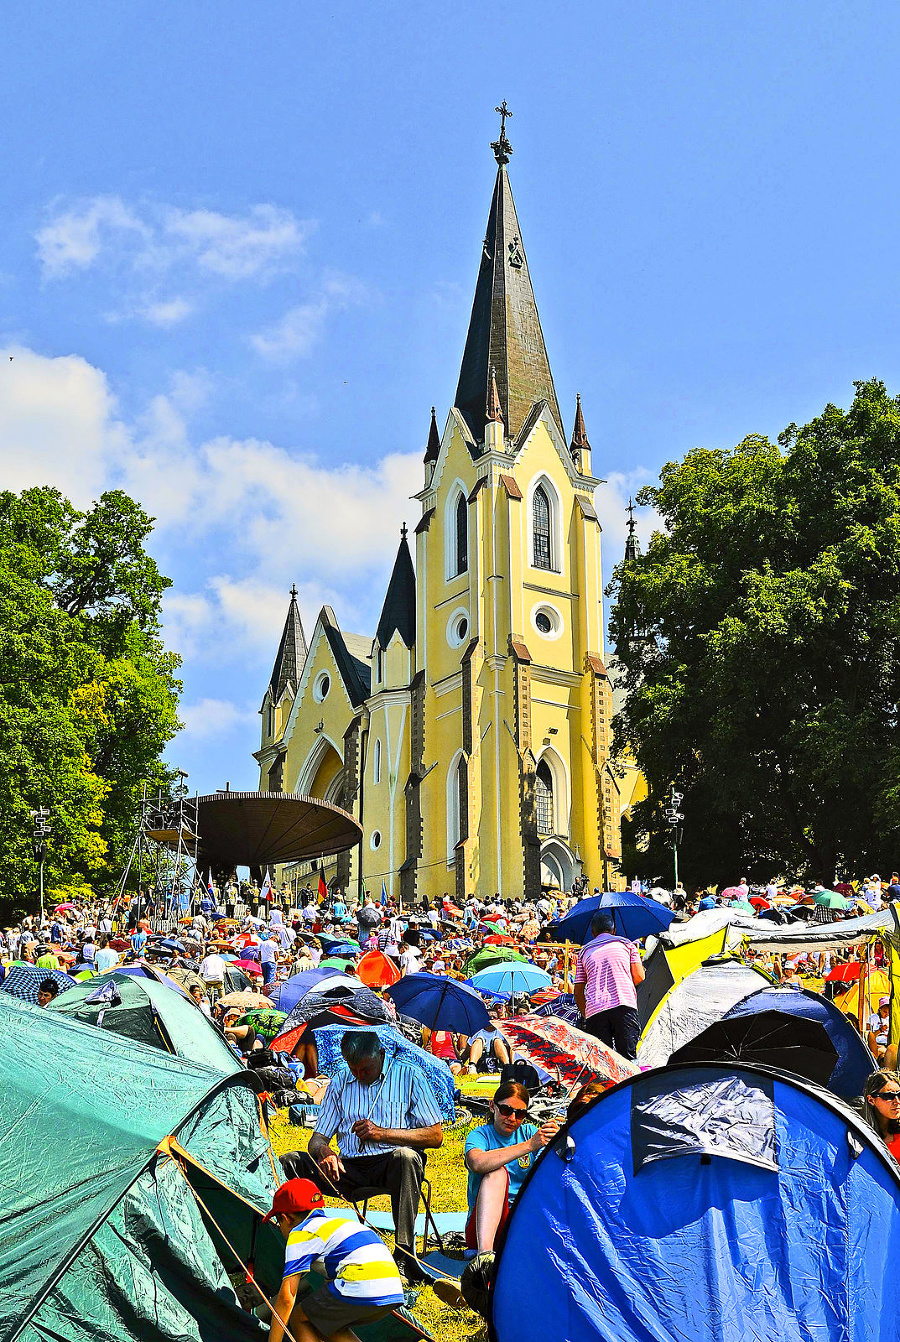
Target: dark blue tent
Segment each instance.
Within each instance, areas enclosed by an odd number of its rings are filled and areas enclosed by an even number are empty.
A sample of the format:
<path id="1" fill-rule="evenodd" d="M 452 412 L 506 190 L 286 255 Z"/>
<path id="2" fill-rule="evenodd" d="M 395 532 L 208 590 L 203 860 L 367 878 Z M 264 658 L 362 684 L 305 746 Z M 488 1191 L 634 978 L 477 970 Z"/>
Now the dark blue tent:
<path id="1" fill-rule="evenodd" d="M 633 1077 L 604 1094 L 553 1139 L 526 1178 L 499 1246 L 492 1295 L 492 1342 L 599 1342 L 900 1342 L 900 1313 L 895 1306 L 893 1273 L 900 1253 L 900 1171 L 874 1132 L 830 1093 L 768 1068 L 718 1065 L 668 1067 Z"/>
<path id="2" fill-rule="evenodd" d="M 724 1019 L 774 1010 L 819 1022 L 824 1026 L 838 1054 L 838 1061 L 826 1087 L 845 1099 L 856 1099 L 861 1095 L 864 1083 L 876 1066 L 869 1049 L 858 1032 L 839 1009 L 820 995 L 810 991 L 790 988 L 770 987 L 754 993 L 739 1002 L 725 1014 Z"/>

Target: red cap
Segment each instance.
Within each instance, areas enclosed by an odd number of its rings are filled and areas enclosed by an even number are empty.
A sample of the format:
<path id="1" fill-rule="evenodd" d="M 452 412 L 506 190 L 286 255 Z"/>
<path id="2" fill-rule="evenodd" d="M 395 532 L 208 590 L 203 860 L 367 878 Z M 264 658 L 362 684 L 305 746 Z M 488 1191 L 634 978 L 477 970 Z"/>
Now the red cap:
<path id="1" fill-rule="evenodd" d="M 268 1221 L 281 1214 L 291 1215 L 309 1211 L 324 1204 L 323 1195 L 311 1180 L 304 1178 L 294 1178 L 287 1181 L 279 1187 L 274 1195 L 272 1209 L 263 1219 Z"/>

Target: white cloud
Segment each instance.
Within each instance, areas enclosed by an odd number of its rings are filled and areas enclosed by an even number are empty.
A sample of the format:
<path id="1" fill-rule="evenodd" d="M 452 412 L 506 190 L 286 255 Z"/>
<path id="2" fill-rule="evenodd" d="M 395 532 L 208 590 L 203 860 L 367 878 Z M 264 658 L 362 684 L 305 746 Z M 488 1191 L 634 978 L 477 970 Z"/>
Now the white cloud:
<path id="1" fill-rule="evenodd" d="M 184 298 L 177 298 L 147 304 L 140 312 L 151 324 L 166 328 L 172 327 L 190 316 L 194 310 L 194 306 Z"/>
<path id="2" fill-rule="evenodd" d="M 251 337 L 251 344 L 262 357 L 274 362 L 285 362 L 308 355 L 321 337 L 325 322 L 330 313 L 343 310 L 349 306 L 365 301 L 366 289 L 351 277 L 333 273 L 326 276 L 317 294 L 313 299 L 288 310 L 279 321 Z"/>
<path id="3" fill-rule="evenodd" d="M 95 263 L 104 245 L 121 247 L 124 238 L 131 247 L 146 245 L 151 231 L 118 196 L 99 196 L 59 214 L 37 233 L 38 254 L 46 279 L 59 278 L 75 270 L 84 269 Z"/>
<path id="4" fill-rule="evenodd" d="M 183 736 L 201 740 L 208 740 L 228 735 L 238 729 L 244 730 L 253 723 L 257 716 L 257 710 L 250 707 L 243 708 L 228 700 L 205 698 L 192 704 L 182 705 L 178 711 L 183 724 Z"/>
<path id="5" fill-rule="evenodd" d="M 184 245 L 200 267 L 231 280 L 246 279 L 269 274 L 303 252 L 308 237 L 314 226 L 313 222 L 299 220 L 289 211 L 266 204 L 254 206 L 245 218 L 224 215 L 210 210 L 170 211 L 165 227 L 166 234 Z"/>
<path id="6" fill-rule="evenodd" d="M 55 213 L 36 235 L 38 255 L 45 280 L 58 279 L 100 264 L 130 271 L 145 283 L 157 276 L 177 270 L 231 282 L 254 279 L 266 280 L 278 272 L 292 268 L 305 249 L 316 222 L 297 218 L 291 211 L 268 204 L 256 204 L 244 215 L 230 215 L 211 210 L 186 211 L 161 204 L 128 205 L 118 196 L 94 196 Z M 132 306 L 135 313 L 157 320 L 151 312 L 167 305 L 156 299 Z"/>
<path id="7" fill-rule="evenodd" d="M 128 447 L 128 432 L 117 417 L 115 401 L 103 373 L 76 355 L 47 358 L 21 347 L 9 346 L 0 351 L 0 476 L 3 488 L 18 491 L 31 486 L 54 485 L 80 506 L 88 503 L 104 489 L 115 461 Z"/>

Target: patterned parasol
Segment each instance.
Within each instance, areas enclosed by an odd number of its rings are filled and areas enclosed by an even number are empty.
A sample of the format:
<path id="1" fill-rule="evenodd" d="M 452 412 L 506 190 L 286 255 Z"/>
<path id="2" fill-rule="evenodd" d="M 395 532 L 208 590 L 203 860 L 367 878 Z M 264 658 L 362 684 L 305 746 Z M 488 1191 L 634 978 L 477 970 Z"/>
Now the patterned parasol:
<path id="1" fill-rule="evenodd" d="M 627 1060 L 597 1039 L 557 1017 L 531 1014 L 498 1021 L 498 1025 L 518 1055 L 538 1064 L 555 1075 L 560 1082 L 570 1087 L 597 1078 L 614 1084 L 637 1073 L 639 1069 L 636 1063 Z"/>

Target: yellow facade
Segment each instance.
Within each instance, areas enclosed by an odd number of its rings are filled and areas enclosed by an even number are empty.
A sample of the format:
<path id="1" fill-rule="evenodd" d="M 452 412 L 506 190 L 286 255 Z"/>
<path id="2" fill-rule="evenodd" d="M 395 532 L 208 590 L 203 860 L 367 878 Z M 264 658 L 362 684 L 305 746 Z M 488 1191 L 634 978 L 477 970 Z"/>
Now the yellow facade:
<path id="1" fill-rule="evenodd" d="M 612 700 L 604 655 L 600 526 L 592 502 L 598 484 L 579 406 L 570 444 L 563 432 L 507 175 L 508 142 L 494 145 L 498 170 L 459 386 L 441 435 L 434 420 L 425 459 L 413 567 L 404 531 L 377 632 L 372 639 L 342 633 L 330 608 L 320 613 L 307 650 L 294 600 L 262 711 L 261 789 L 278 787 L 338 802 L 360 819 L 364 834 L 361 850 L 331 863 L 325 873 L 355 893 L 385 890 L 407 903 L 424 895 L 536 896 L 542 886 L 569 888 L 582 871 L 591 886 L 618 886 L 620 785 L 609 761 Z"/>

